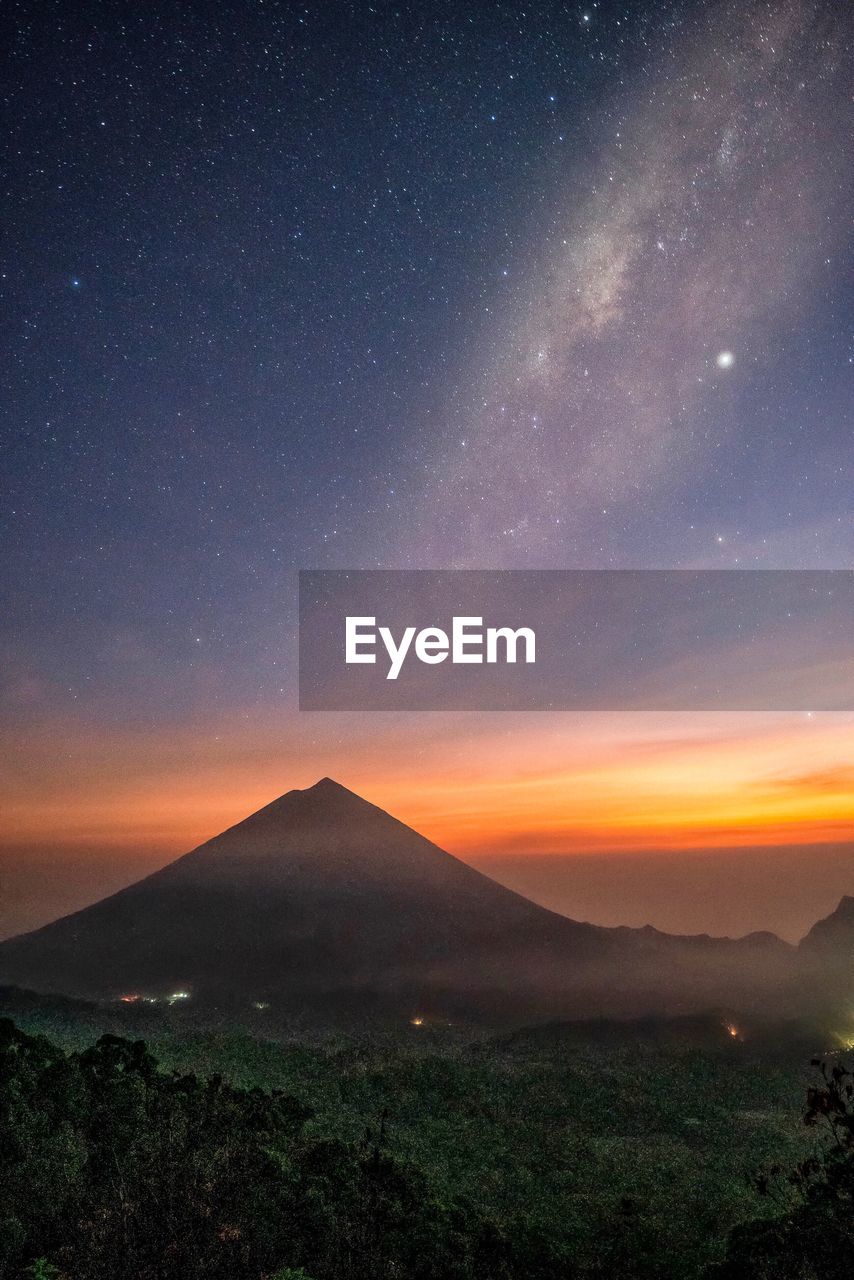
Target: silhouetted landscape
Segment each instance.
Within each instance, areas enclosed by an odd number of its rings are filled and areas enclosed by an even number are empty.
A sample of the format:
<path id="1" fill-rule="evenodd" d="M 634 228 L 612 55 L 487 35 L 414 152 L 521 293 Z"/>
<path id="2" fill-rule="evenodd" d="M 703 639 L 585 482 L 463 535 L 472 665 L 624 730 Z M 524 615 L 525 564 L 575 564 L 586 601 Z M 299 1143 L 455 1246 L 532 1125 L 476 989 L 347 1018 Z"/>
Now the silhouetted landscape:
<path id="1" fill-rule="evenodd" d="M 0 1087 L 2 1102 L 0 1276 L 90 1280 L 135 1276 L 344 1280 L 348 1277 L 517 1278 L 843 1276 L 854 1256 L 848 1225 L 854 1123 L 841 1053 L 854 1026 L 844 995 L 850 975 L 852 899 L 793 948 L 768 934 L 733 940 L 600 928 L 562 918 L 495 884 L 344 787 L 327 779 L 286 795 L 146 880 L 36 932 L 0 944 Z"/>
<path id="2" fill-rule="evenodd" d="M 97 999 L 166 999 L 178 991 L 200 1010 L 245 1011 L 262 1002 L 276 1015 L 341 1019 L 361 1008 L 392 1023 L 413 1014 L 510 1024 L 552 1018 L 687 1013 L 719 1005 L 783 1017 L 814 1008 L 808 987 L 845 962 L 847 926 L 825 924 L 795 949 L 767 932 L 736 940 L 666 935 L 654 929 L 602 928 L 557 915 L 497 884 L 329 778 L 305 790 L 294 790 L 140 883 L 31 934 L 0 943 L 0 981 Z"/>
<path id="3" fill-rule="evenodd" d="M 0 306 L 0 1280 L 854 1280 L 854 560 L 849 151 L 854 6 L 833 0 L 428 0 L 218 0 L 141 3 L 14 0 L 3 8 Z"/>

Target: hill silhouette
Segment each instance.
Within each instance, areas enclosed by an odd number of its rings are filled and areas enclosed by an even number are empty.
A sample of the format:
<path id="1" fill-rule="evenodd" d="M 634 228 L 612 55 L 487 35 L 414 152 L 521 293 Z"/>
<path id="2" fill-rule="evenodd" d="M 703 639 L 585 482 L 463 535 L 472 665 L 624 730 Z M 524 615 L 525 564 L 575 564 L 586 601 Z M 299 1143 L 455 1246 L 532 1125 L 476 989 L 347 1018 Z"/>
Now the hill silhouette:
<path id="1" fill-rule="evenodd" d="M 800 943 L 800 948 L 806 953 L 815 955 L 832 954 L 854 961 L 854 897 L 845 894 L 841 899 L 834 911 L 816 923 Z"/>
<path id="2" fill-rule="evenodd" d="M 801 941 L 798 948 L 798 965 L 802 978 L 802 990 L 815 1008 L 836 1014 L 835 1025 L 844 1029 L 846 1036 L 850 1031 L 850 995 L 854 971 L 854 897 L 845 895 L 841 899 L 834 911 L 816 923 Z M 841 1010 L 845 1010 L 842 1019 L 838 1015 Z"/>
<path id="3" fill-rule="evenodd" d="M 397 1017 L 417 1010 L 432 1016 L 541 1017 L 682 1012 L 715 1004 L 746 1007 L 767 1001 L 787 974 L 792 949 L 770 934 L 739 940 L 673 937 L 651 929 L 609 929 L 574 921 L 539 906 L 474 870 L 374 805 L 326 777 L 306 790 L 293 790 L 151 876 L 95 904 L 33 932 L 0 943 L 0 981 L 84 998 L 117 999 L 127 994 L 161 998 L 182 990 L 195 1002 L 231 1006 L 264 1003 L 284 1012 L 353 1009 L 363 1003 Z"/>

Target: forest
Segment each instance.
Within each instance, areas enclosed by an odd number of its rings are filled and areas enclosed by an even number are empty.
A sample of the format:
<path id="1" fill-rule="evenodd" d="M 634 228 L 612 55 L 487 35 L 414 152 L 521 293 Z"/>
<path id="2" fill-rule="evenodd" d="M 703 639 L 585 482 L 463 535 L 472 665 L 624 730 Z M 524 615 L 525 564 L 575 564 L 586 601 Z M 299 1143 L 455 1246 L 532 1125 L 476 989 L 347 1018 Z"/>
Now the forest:
<path id="1" fill-rule="evenodd" d="M 267 1038 L 247 1029 L 194 1027 L 179 1011 L 148 1019 L 143 1042 L 130 1021 L 72 1005 L 11 1002 L 15 1018 L 0 1022 L 0 1277 L 4 1280 L 166 1280 L 204 1276 L 232 1280 L 469 1280 L 584 1280 L 616 1276 L 663 1280 L 731 1280 L 741 1276 L 833 1280 L 854 1273 L 852 1076 L 838 1054 L 809 1059 L 806 1033 L 757 1034 L 754 1040 L 713 1017 L 664 1023 L 558 1025 L 498 1036 L 420 1023 L 399 1032 L 300 1033 Z"/>

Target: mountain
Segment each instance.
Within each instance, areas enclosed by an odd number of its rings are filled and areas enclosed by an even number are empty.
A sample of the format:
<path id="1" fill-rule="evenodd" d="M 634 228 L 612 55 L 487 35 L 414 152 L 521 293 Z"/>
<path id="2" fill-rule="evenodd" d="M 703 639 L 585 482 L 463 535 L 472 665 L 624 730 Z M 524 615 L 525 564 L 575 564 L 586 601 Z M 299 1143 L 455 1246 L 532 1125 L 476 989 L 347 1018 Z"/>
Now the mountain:
<path id="1" fill-rule="evenodd" d="M 837 1012 L 836 1024 L 840 1025 L 837 1011 L 844 1010 L 844 1022 L 851 1023 L 850 1002 L 854 972 L 854 897 L 845 895 L 831 914 L 817 922 L 799 944 L 798 957 L 804 995 L 814 1008 Z"/>
<path id="2" fill-rule="evenodd" d="M 343 786 L 327 778 L 305 790 L 294 790 L 149 877 L 97 903 L 38 930 L 0 943 L 0 981 L 84 998 L 163 997 L 182 991 L 195 1002 L 240 1007 L 262 1004 L 283 1012 L 352 1011 L 366 1005 L 396 1018 L 420 1010 L 432 1015 L 520 1018 L 684 1011 L 716 1004 L 748 1007 L 766 1001 L 786 970 L 791 949 L 769 934 L 740 940 L 671 937 L 652 929 L 607 929 L 574 921 L 546 910 L 484 876 Z"/>
<path id="3" fill-rule="evenodd" d="M 831 956 L 838 956 L 840 960 L 848 960 L 849 964 L 854 964 L 854 897 L 846 895 L 842 897 L 836 909 L 828 916 L 817 922 L 800 943 L 800 950 L 805 954 Z"/>

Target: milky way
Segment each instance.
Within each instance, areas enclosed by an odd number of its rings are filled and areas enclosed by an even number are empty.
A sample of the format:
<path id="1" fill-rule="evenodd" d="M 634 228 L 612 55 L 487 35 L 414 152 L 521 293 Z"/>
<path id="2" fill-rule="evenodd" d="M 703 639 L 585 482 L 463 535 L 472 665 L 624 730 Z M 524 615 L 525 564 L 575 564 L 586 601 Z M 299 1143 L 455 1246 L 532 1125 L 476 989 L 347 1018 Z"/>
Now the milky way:
<path id="1" fill-rule="evenodd" d="M 49 27 L 23 5 L 7 56 L 9 189 L 0 288 L 7 308 L 2 415 L 8 469 L 6 663 L 9 705 L 136 718 L 293 695 L 294 570 L 315 566 L 681 565 L 825 567 L 849 563 L 852 545 L 844 232 L 847 225 L 845 72 L 851 25 L 837 4 L 782 3 L 546 6 L 528 14 L 514 5 L 463 13 L 452 3 L 372 13 L 351 5 L 290 8 L 155 9 L 93 28 L 72 6 Z"/>
<path id="2" fill-rule="evenodd" d="M 839 22 L 808 4 L 714 7 L 668 32 L 664 47 L 600 113 L 598 152 L 570 173 L 555 200 L 555 234 L 530 254 L 523 273 L 532 282 L 484 326 L 491 352 L 474 401 L 456 411 L 459 437 L 444 446 L 427 503 L 438 514 L 430 554 L 457 563 L 640 563 L 791 564 L 813 561 L 816 511 L 780 546 L 776 540 L 792 515 L 780 480 L 779 455 L 793 451 L 804 471 L 798 485 L 810 485 L 808 452 L 827 431 L 800 402 L 785 404 L 792 383 L 791 346 L 820 345 L 814 325 L 844 270 L 844 168 L 847 116 L 841 109 L 846 62 Z M 722 490 L 727 534 L 710 538 L 702 498 L 710 490 Z M 833 416 L 839 413 L 827 386 L 843 374 L 832 351 L 818 381 Z M 824 530 L 823 554 L 838 563 L 842 521 Z M 764 523 L 737 505 L 757 490 Z M 850 516 L 842 467 L 836 499 Z M 624 537 L 632 528 L 641 534 L 629 550 Z M 652 505 L 668 511 L 663 523 L 648 511 Z"/>

